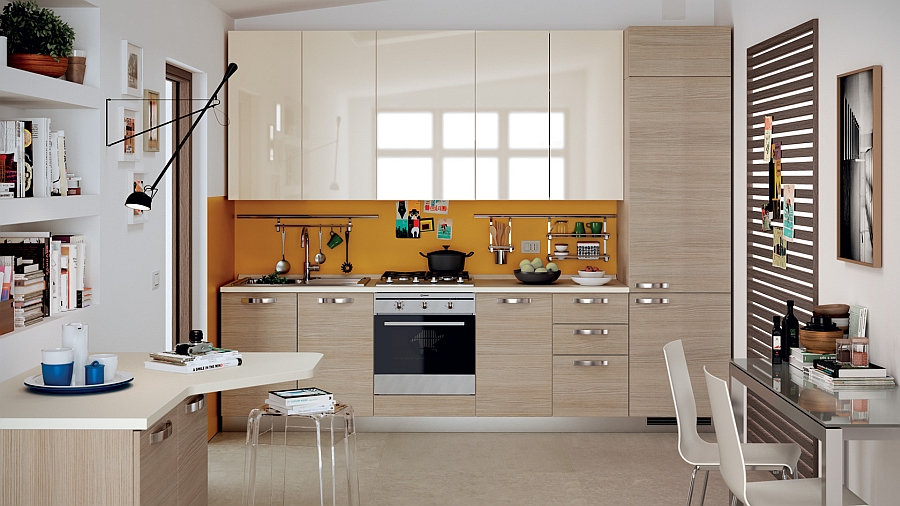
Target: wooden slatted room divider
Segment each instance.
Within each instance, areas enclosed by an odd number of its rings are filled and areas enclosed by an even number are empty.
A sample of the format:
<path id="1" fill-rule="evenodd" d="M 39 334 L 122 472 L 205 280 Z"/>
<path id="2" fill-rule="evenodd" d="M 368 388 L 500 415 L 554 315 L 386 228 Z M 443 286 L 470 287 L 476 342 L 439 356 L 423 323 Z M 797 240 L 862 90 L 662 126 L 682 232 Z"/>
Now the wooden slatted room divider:
<path id="1" fill-rule="evenodd" d="M 748 260 L 747 275 L 747 357 L 771 357 L 771 332 L 773 316 L 786 314 L 786 300 L 795 300 L 795 314 L 801 322 L 808 320 L 817 301 L 817 202 L 818 88 L 817 81 L 818 40 L 817 20 L 812 20 L 747 49 L 747 178 L 748 188 L 747 217 Z M 763 160 L 764 116 L 773 116 L 772 141 L 781 143 L 782 161 L 782 184 L 795 184 L 795 240 L 789 244 L 787 270 L 772 266 L 773 241 L 772 231 L 762 231 L 762 209 L 769 200 L 769 178 L 768 163 Z M 773 229 L 783 226 L 777 212 L 772 222 Z"/>

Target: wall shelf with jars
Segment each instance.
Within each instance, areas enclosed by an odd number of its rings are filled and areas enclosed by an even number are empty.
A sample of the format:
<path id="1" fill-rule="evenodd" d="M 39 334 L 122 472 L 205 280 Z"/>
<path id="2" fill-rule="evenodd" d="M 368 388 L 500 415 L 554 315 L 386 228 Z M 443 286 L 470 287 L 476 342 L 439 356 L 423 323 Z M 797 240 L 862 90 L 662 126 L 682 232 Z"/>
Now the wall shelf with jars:
<path id="1" fill-rule="evenodd" d="M 512 219 L 547 219 L 547 259 L 552 262 L 564 260 L 602 260 L 607 263 L 610 259 L 607 250 L 607 243 L 610 237 L 608 230 L 608 220 L 617 218 L 615 214 L 475 214 L 474 218 L 489 219 L 492 230 L 489 250 L 496 254 L 505 247 L 496 245 L 496 236 L 502 235 L 508 244 L 509 251 L 512 251 Z M 582 239 L 577 242 L 575 253 L 568 251 L 568 244 L 553 244 L 553 239 Z M 500 220 L 506 220 L 508 229 L 502 234 L 492 233 Z"/>

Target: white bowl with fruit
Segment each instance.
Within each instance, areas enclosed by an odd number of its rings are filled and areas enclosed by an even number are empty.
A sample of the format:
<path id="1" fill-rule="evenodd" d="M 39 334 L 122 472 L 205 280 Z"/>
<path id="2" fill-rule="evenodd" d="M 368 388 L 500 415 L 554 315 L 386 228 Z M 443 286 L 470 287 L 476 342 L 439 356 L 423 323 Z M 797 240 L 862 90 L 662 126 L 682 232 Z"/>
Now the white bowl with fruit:
<path id="1" fill-rule="evenodd" d="M 583 278 L 601 278 L 605 277 L 605 271 L 593 266 L 588 266 L 583 270 L 579 270 L 578 275 Z"/>
<path id="2" fill-rule="evenodd" d="M 527 284 L 548 284 L 557 280 L 561 274 L 558 267 L 555 263 L 551 262 L 544 266 L 541 258 L 537 257 L 532 260 L 523 259 L 520 263 L 520 268 L 513 271 L 515 276 L 520 281 Z"/>

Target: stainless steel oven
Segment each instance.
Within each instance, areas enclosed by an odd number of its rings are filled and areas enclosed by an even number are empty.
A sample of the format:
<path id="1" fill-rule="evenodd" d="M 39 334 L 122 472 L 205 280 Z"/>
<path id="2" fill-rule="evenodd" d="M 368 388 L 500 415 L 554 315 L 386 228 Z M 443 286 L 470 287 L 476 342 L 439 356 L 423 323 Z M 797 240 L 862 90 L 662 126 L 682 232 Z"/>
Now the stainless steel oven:
<path id="1" fill-rule="evenodd" d="M 475 298 L 473 293 L 431 292 L 427 293 L 376 293 L 374 304 L 374 393 L 400 395 L 475 395 Z"/>

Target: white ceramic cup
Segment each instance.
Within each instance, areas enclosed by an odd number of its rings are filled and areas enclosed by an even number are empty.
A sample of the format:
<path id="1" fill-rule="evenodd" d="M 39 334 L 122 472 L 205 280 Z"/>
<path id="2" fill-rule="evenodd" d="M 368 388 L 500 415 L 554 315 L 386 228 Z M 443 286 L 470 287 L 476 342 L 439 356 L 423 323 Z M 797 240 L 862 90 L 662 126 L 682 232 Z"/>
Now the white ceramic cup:
<path id="1" fill-rule="evenodd" d="M 559 252 L 567 251 L 568 245 L 566 244 L 559 244 L 554 246 L 556 251 Z"/>
<path id="2" fill-rule="evenodd" d="M 88 357 L 87 363 L 93 363 L 95 360 L 104 366 L 104 382 L 108 382 L 112 381 L 116 372 L 118 359 L 116 354 L 93 354 Z"/>
<path id="3" fill-rule="evenodd" d="M 50 348 L 42 350 L 42 364 L 53 365 L 68 364 L 74 362 L 74 350 L 71 348 Z"/>

